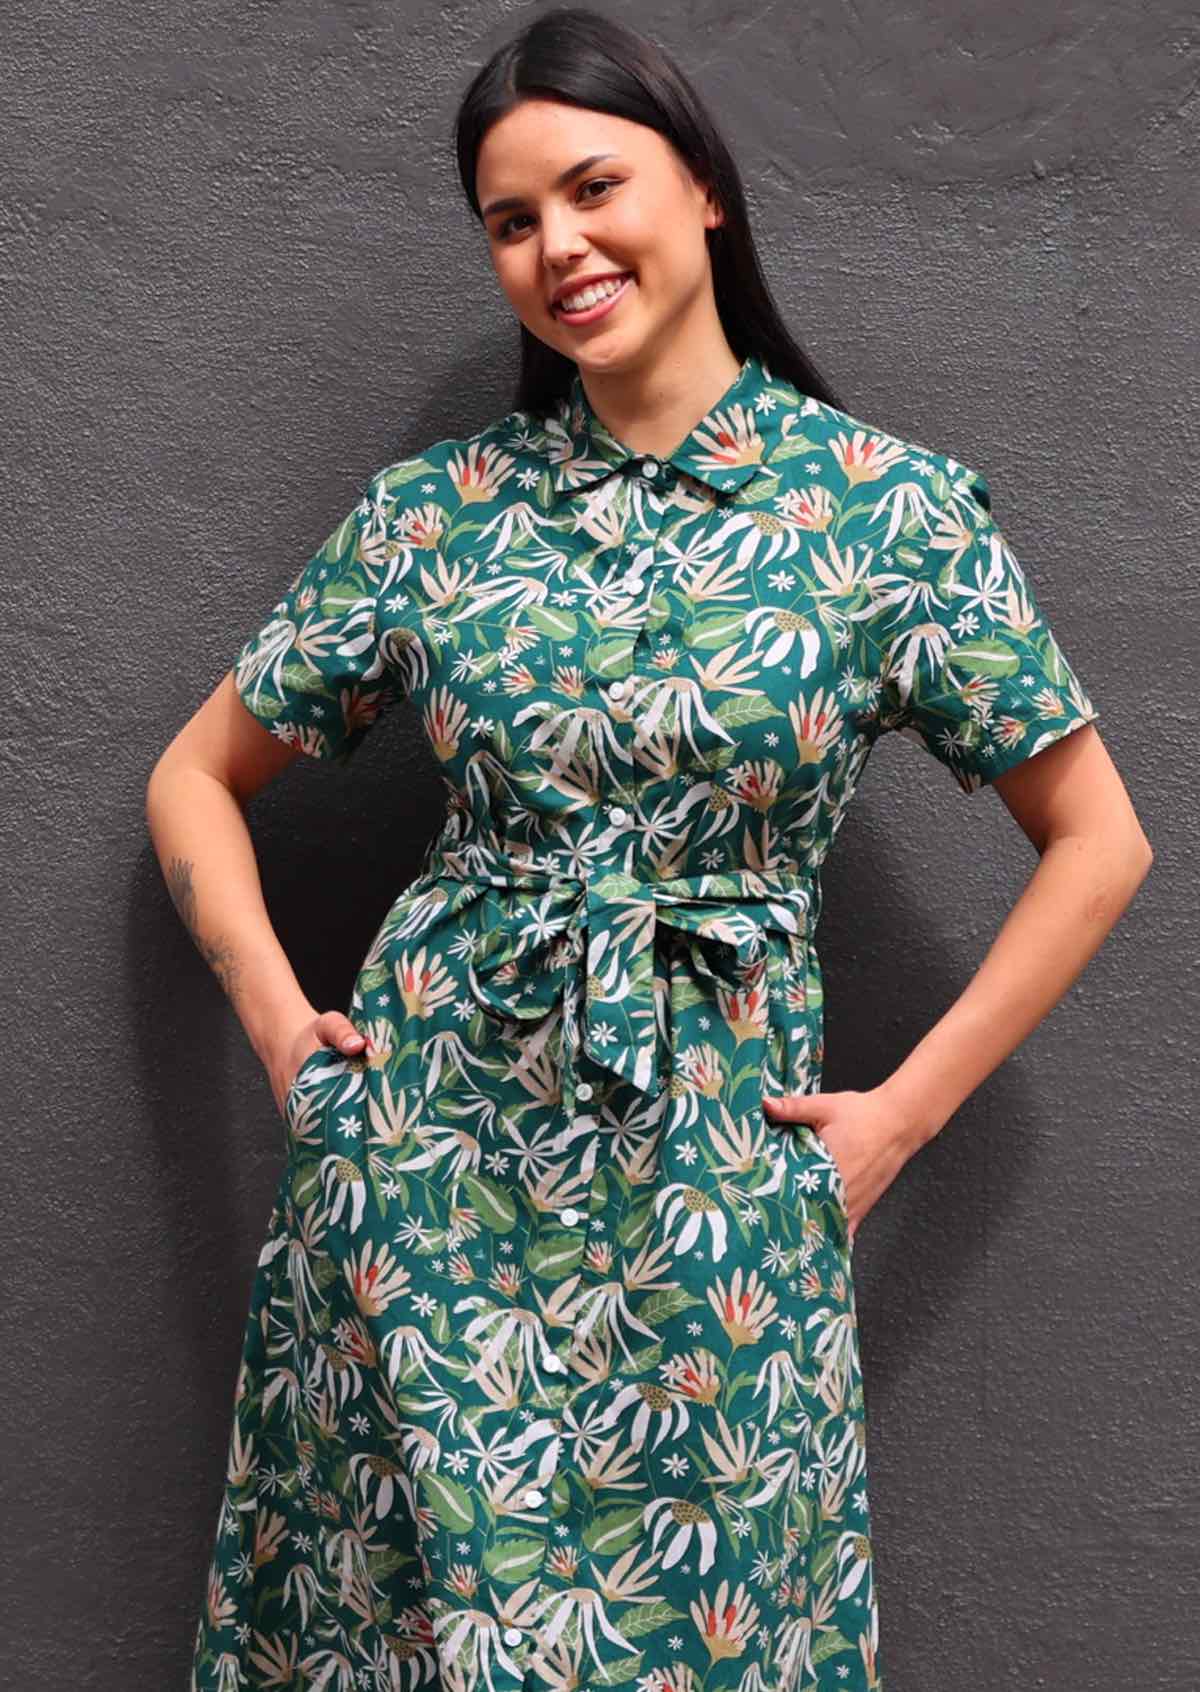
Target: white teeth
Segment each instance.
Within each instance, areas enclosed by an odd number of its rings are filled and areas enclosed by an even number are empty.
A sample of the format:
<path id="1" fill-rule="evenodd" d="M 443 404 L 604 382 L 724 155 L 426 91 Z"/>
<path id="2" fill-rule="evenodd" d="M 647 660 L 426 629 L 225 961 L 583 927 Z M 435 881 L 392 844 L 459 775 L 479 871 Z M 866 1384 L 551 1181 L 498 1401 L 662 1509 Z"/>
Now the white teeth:
<path id="1" fill-rule="evenodd" d="M 559 302 L 559 309 L 571 312 L 587 309 L 618 291 L 629 277 L 623 277 L 612 281 L 587 288 L 577 295 L 568 297 Z"/>

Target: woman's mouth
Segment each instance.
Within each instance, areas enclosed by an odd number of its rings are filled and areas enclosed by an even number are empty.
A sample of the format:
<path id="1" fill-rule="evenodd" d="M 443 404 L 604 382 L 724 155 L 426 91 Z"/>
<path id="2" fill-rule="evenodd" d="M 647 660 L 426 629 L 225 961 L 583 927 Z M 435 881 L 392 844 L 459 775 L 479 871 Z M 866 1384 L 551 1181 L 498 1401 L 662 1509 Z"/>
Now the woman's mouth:
<path id="1" fill-rule="evenodd" d="M 625 295 L 634 281 L 633 273 L 627 273 L 619 279 L 619 286 L 595 303 L 577 311 L 567 311 L 561 304 L 554 307 L 554 315 L 571 326 L 580 326 L 587 325 L 607 315 Z"/>

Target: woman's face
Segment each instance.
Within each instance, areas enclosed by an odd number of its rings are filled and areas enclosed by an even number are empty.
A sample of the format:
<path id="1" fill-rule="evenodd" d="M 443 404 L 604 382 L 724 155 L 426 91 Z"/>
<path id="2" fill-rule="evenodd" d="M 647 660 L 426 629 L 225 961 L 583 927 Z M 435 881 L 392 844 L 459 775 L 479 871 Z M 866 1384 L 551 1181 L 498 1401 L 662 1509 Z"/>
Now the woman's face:
<path id="1" fill-rule="evenodd" d="M 718 206 L 659 132 L 612 115 L 531 97 L 492 126 L 479 149 L 476 185 L 496 274 L 517 317 L 531 333 L 587 370 L 607 374 L 646 366 L 702 321 L 716 316 L 705 230 L 723 221 Z M 558 292 L 595 276 L 627 278 L 619 296 L 569 316 L 553 304 Z"/>

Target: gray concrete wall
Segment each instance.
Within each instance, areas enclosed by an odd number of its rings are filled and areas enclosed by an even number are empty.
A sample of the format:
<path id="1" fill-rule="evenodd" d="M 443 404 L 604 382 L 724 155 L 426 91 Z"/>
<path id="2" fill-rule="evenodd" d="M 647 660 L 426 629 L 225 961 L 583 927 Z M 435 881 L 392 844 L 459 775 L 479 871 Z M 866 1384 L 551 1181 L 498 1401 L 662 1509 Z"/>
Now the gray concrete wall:
<path id="1" fill-rule="evenodd" d="M 102 1692 L 183 1687 L 215 1520 L 248 1290 L 283 1155 L 283 1126 L 241 1030 L 172 910 L 142 822 L 143 785 L 154 759 L 375 467 L 509 408 L 516 331 L 454 181 L 448 129 L 467 76 L 526 10 L 508 4 L 44 4 L 7 8 L 0 108 L 5 394 L 0 419 L 7 515 L 3 860 L 5 1030 L 3 1644 L 6 1685 Z M 1133 908 L 1062 1005 L 903 1172 L 864 1225 L 857 1249 L 885 1677 L 889 1692 L 1191 1690 L 1200 1682 L 1196 1039 L 1197 290 L 1200 285 L 1198 30 L 1189 0 L 1140 5 L 758 4 L 679 0 L 642 14 L 714 102 L 743 168 L 769 274 L 788 316 L 856 413 L 984 469 L 999 517 L 1087 687 L 1158 857 Z M 881 1081 L 964 986 L 1035 860 L 994 792 L 966 798 L 934 761 L 894 736 L 877 753 L 828 875 L 824 935 L 831 1089 Z M 415 713 L 399 710 L 346 773 L 304 762 L 254 802 L 252 820 L 272 914 L 315 1003 L 343 1005 L 363 946 L 440 822 L 442 797 Z"/>

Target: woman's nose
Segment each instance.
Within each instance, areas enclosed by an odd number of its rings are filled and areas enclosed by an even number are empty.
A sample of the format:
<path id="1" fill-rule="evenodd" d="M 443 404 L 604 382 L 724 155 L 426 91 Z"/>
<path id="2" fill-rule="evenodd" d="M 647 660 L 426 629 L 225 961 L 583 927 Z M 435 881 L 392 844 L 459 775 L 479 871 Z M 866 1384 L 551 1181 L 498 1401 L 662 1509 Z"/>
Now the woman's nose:
<path id="1" fill-rule="evenodd" d="M 543 216 L 542 235 L 543 256 L 547 264 L 558 266 L 578 257 L 585 250 L 586 244 L 581 231 L 569 213 L 558 214 L 550 213 Z"/>

